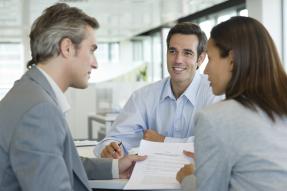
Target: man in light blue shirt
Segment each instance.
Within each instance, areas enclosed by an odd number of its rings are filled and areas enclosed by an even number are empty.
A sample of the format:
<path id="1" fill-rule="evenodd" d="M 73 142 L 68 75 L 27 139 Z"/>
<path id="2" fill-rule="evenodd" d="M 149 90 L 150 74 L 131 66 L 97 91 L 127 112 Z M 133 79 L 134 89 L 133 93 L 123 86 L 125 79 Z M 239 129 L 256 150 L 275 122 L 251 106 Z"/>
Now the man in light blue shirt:
<path id="1" fill-rule="evenodd" d="M 184 142 L 193 140 L 194 113 L 204 107 L 222 98 L 220 97 L 215 97 L 212 92 L 207 77 L 199 73 L 198 68 L 202 63 L 206 55 L 206 36 L 197 25 L 189 22 L 184 22 L 176 25 L 171 29 L 167 37 L 167 66 L 170 76 L 160 81 L 142 88 L 134 92 L 121 112 L 106 137 L 95 147 L 95 153 L 98 157 L 109 158 L 119 158 L 123 155 L 128 153 L 132 148 L 138 147 L 141 139 L 162 142 Z"/>

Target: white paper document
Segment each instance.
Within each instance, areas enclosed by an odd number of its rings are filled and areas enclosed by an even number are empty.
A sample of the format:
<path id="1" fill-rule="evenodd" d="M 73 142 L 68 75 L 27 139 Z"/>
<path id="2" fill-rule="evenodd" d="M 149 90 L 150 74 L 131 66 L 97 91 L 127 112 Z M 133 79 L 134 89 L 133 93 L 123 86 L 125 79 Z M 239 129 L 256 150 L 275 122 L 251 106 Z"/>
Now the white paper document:
<path id="1" fill-rule="evenodd" d="M 142 140 L 140 144 L 139 155 L 147 155 L 147 159 L 143 161 L 137 162 L 132 173 L 131 177 L 126 185 L 124 189 L 127 190 L 148 189 L 180 189 L 180 185 L 176 178 L 176 174 L 179 170 L 185 164 L 189 164 L 193 161 L 190 157 L 186 157 L 183 153 L 183 150 L 194 152 L 194 143 L 167 143 L 153 142 Z"/>

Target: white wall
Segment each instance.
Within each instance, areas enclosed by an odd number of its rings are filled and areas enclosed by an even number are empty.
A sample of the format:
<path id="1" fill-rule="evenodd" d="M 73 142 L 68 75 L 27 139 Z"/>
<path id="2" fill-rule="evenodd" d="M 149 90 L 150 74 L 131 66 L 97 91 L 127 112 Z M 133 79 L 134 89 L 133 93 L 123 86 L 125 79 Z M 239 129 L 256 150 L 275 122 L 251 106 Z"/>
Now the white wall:
<path id="1" fill-rule="evenodd" d="M 87 128 L 88 128 L 87 117 L 89 113 L 95 113 L 96 111 L 96 91 L 95 85 L 90 85 L 88 88 L 83 90 L 70 88 L 66 93 L 66 95 L 68 99 L 69 104 L 71 105 L 71 109 L 68 113 L 67 118 L 70 128 L 72 134 L 75 139 L 85 139 L 88 137 L 88 133 Z"/>
<path id="2" fill-rule="evenodd" d="M 98 112 L 104 112 L 97 108 L 97 102 L 100 102 L 100 91 L 111 90 L 111 100 L 106 100 L 106 98 L 102 101 L 110 101 L 110 111 L 114 111 L 118 110 L 123 107 L 127 100 L 130 96 L 133 91 L 147 84 L 146 82 L 103 82 L 105 83 L 90 84 L 88 88 L 83 90 L 70 88 L 66 93 L 66 96 L 71 106 L 71 110 L 68 112 L 67 119 L 70 126 L 71 133 L 75 139 L 87 139 L 88 135 L 88 125 L 87 120 L 89 114 L 94 114 Z M 97 126 L 92 130 L 94 130 L 93 137 L 97 137 Z M 93 125 L 98 125 L 94 124 Z"/>
<path id="3" fill-rule="evenodd" d="M 271 35 L 277 47 L 279 54 L 282 60 L 283 50 L 283 34 L 282 17 L 283 13 L 282 4 L 282 0 L 246 0 L 246 4 L 248 11 L 248 16 L 256 19 L 262 22 L 263 24 L 267 29 Z"/>
<path id="4" fill-rule="evenodd" d="M 127 40 L 125 41 L 120 42 L 119 51 L 119 61 L 117 62 L 107 62 L 109 61 L 104 62 L 99 60 L 98 63 L 98 67 L 96 70 L 92 71 L 92 73 L 90 81 L 94 83 L 109 81 L 119 77 L 140 67 L 144 64 L 144 61 L 136 62 L 133 61 L 133 49 L 131 40 Z M 97 51 L 95 54 L 97 58 Z"/>
<path id="5" fill-rule="evenodd" d="M 284 39 L 283 48 L 283 61 L 285 66 L 286 72 L 287 70 L 287 2 L 286 0 L 282 0 L 283 6 L 282 5 L 283 9 L 283 15 L 282 13 L 283 17 L 283 41 Z"/>

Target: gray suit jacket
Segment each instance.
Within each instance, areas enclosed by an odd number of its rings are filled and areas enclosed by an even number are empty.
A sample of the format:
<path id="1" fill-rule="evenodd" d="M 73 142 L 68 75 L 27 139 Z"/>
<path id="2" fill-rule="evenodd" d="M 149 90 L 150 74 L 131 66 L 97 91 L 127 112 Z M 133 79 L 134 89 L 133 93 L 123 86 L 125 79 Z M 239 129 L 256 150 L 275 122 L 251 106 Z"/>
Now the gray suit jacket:
<path id="1" fill-rule="evenodd" d="M 248 109 L 233 99 L 215 104 L 204 109 L 198 113 L 196 117 L 195 138 L 195 155 L 196 177 L 193 175 L 188 176 L 183 180 L 182 185 L 183 190 L 195 191 L 195 186 L 197 191 L 286 191 L 287 184 L 287 115 L 283 118 L 276 118 L 275 122 L 271 121 L 269 117 L 261 110 L 255 111 Z"/>
<path id="2" fill-rule="evenodd" d="M 111 178 L 111 160 L 84 159 L 81 161 L 76 150 L 64 115 L 59 107 L 54 93 L 50 85 L 47 80 L 37 68 L 33 67 L 31 70 L 27 71 L 20 80 L 15 82 L 14 86 L 0 103 L 0 191 L 48 191 L 77 190 L 75 191 L 90 190 L 87 175 L 88 174 L 89 179 L 107 179 Z M 87 171 L 83 168 L 83 164 Z"/>

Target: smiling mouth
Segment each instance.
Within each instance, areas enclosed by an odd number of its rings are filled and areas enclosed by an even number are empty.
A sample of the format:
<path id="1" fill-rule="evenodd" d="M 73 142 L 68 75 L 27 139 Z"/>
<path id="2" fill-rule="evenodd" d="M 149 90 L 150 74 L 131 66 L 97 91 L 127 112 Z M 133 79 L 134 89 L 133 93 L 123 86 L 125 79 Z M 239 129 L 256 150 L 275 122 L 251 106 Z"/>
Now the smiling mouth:
<path id="1" fill-rule="evenodd" d="M 176 67 L 172 67 L 173 71 L 177 72 L 181 72 L 185 70 L 187 68 Z"/>

